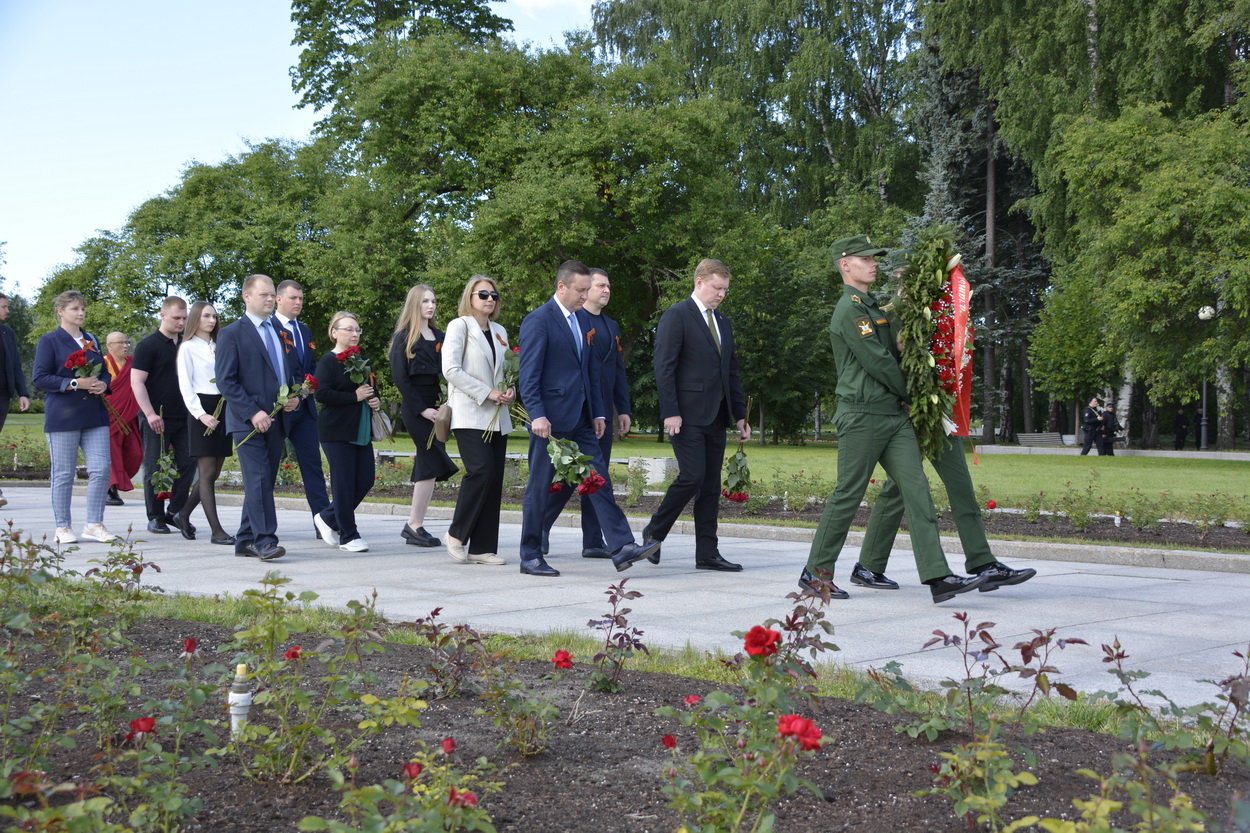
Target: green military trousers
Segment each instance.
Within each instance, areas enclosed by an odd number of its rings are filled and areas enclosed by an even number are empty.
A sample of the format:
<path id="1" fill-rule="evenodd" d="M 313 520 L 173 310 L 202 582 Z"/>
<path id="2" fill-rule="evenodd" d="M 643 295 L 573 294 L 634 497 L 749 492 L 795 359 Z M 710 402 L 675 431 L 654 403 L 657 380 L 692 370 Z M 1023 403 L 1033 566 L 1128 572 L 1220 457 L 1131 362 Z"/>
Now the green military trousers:
<path id="1" fill-rule="evenodd" d="M 890 415 L 844 412 L 840 408 L 833 421 L 838 433 L 837 486 L 827 501 L 810 550 L 807 568 L 815 574 L 832 573 L 875 467 L 879 461 L 891 480 L 897 483 L 909 522 L 909 530 L 920 579 L 926 581 L 951 574 L 940 545 L 936 515 L 912 426 L 905 412 Z"/>
<path id="2" fill-rule="evenodd" d="M 932 464 L 945 486 L 964 553 L 966 572 L 971 573 L 977 568 L 996 561 L 987 539 L 982 515 L 960 438 L 947 437 Z M 860 565 L 873 572 L 884 573 L 904 511 L 904 503 L 900 489 L 891 476 L 884 485 L 872 509 L 870 520 L 861 549 Z"/>

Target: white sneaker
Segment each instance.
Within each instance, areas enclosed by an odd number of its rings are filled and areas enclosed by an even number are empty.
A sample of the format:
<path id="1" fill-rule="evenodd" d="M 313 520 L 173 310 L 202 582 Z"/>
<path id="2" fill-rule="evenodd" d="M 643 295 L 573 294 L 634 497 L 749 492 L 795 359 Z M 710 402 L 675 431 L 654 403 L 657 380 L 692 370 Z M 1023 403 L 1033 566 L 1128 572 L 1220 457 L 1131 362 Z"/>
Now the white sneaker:
<path id="1" fill-rule="evenodd" d="M 465 550 L 463 542 L 453 537 L 449 533 L 444 536 L 447 550 L 452 559 L 461 563 L 467 563 L 469 558 Z"/>
<path id="2" fill-rule="evenodd" d="M 340 542 L 339 536 L 328 524 L 321 516 L 320 513 L 316 513 L 313 518 L 315 526 L 320 534 L 322 541 L 331 547 L 338 547 Z"/>
<path id="3" fill-rule="evenodd" d="M 467 558 L 469 563 L 488 565 L 502 565 L 506 563 L 504 559 L 493 553 L 478 554 L 468 553 Z"/>
<path id="4" fill-rule="evenodd" d="M 351 552 L 366 552 L 369 548 L 367 542 L 360 538 L 349 541 L 338 546 L 339 550 Z"/>
<path id="5" fill-rule="evenodd" d="M 111 543 L 117 539 L 117 536 L 109 532 L 101 522 L 94 524 L 87 524 L 84 528 L 81 537 L 82 540 L 106 543 Z"/>
<path id="6" fill-rule="evenodd" d="M 78 538 L 70 527 L 57 527 L 54 537 L 55 544 L 70 544 L 78 542 Z"/>

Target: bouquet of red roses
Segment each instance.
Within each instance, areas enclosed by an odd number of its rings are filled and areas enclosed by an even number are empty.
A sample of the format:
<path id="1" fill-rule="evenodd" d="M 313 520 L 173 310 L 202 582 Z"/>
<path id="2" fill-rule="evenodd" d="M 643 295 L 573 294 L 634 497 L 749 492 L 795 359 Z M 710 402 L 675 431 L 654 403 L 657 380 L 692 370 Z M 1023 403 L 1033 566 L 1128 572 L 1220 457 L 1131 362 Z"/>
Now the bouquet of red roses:
<path id="1" fill-rule="evenodd" d="M 606 484 L 606 479 L 589 465 L 591 457 L 581 452 L 580 448 L 571 440 L 552 437 L 549 441 L 548 450 L 554 469 L 551 492 L 560 491 L 565 485 L 575 487 L 579 495 L 589 495 L 595 493 Z"/>
<path id="2" fill-rule="evenodd" d="M 363 384 L 370 372 L 370 366 L 368 360 L 362 355 L 359 347 L 354 345 L 347 348 L 337 355 L 337 359 L 343 366 L 349 378 L 356 384 Z"/>

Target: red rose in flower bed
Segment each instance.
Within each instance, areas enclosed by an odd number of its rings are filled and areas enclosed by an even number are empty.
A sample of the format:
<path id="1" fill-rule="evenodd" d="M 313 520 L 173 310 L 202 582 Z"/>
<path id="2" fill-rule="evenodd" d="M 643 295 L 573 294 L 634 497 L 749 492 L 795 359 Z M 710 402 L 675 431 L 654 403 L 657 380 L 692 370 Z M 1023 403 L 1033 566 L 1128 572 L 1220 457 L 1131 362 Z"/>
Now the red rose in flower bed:
<path id="1" fill-rule="evenodd" d="M 128 742 L 132 741 L 142 742 L 144 735 L 155 733 L 155 718 L 151 717 L 144 717 L 130 721 L 131 732 L 127 733 L 126 740 Z"/>
<path id="2" fill-rule="evenodd" d="M 990 499 L 986 504 L 986 508 L 990 510 L 996 509 L 997 505 L 996 501 Z"/>
<path id="3" fill-rule="evenodd" d="M 421 763 L 417 762 L 408 762 L 403 765 L 402 770 L 403 776 L 408 780 L 414 780 L 422 773 L 423 767 Z"/>
<path id="4" fill-rule="evenodd" d="M 441 746 L 442 750 L 446 755 L 450 755 L 454 753 L 456 746 L 455 739 L 448 737 L 442 741 Z"/>
<path id="5" fill-rule="evenodd" d="M 592 471 L 577 488 L 578 494 L 583 495 L 590 495 L 596 493 L 606 484 L 606 480 L 597 472 Z"/>
<path id="6" fill-rule="evenodd" d="M 552 661 L 555 667 L 561 669 L 568 669 L 572 667 L 572 655 L 564 649 L 560 649 L 555 652 Z"/>
<path id="7" fill-rule="evenodd" d="M 288 660 L 299 660 L 301 653 L 301 646 L 293 646 L 284 654 L 284 658 Z"/>
<path id="8" fill-rule="evenodd" d="M 748 654 L 754 656 L 768 656 L 776 653 L 778 644 L 781 639 L 781 633 L 759 626 L 754 626 L 747 633 L 745 639 L 745 649 Z"/>
<path id="9" fill-rule="evenodd" d="M 670 734 L 663 736 L 661 741 L 663 746 L 666 748 L 671 749 L 675 748 L 677 744 L 675 736 Z"/>
<path id="10" fill-rule="evenodd" d="M 798 715 L 782 715 L 778 721 L 778 731 L 781 736 L 794 737 L 801 745 L 804 751 L 818 750 L 821 745 L 822 733 L 811 721 Z"/>
<path id="11" fill-rule="evenodd" d="M 448 803 L 449 805 L 455 807 L 475 807 L 477 803 L 476 795 L 469 791 L 458 791 L 454 786 L 450 788 Z"/>

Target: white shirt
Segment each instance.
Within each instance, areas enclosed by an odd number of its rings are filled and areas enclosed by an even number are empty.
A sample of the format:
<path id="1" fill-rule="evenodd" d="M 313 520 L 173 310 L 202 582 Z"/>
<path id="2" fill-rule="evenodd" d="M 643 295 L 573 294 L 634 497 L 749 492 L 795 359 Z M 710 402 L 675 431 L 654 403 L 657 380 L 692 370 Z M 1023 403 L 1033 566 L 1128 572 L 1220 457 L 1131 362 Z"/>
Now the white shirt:
<path id="1" fill-rule="evenodd" d="M 177 372 L 179 389 L 185 404 L 192 418 L 197 420 L 206 413 L 199 400 L 199 394 L 220 394 L 219 390 L 215 382 L 216 373 L 215 368 L 216 345 L 199 336 L 183 340 L 177 355 Z"/>

